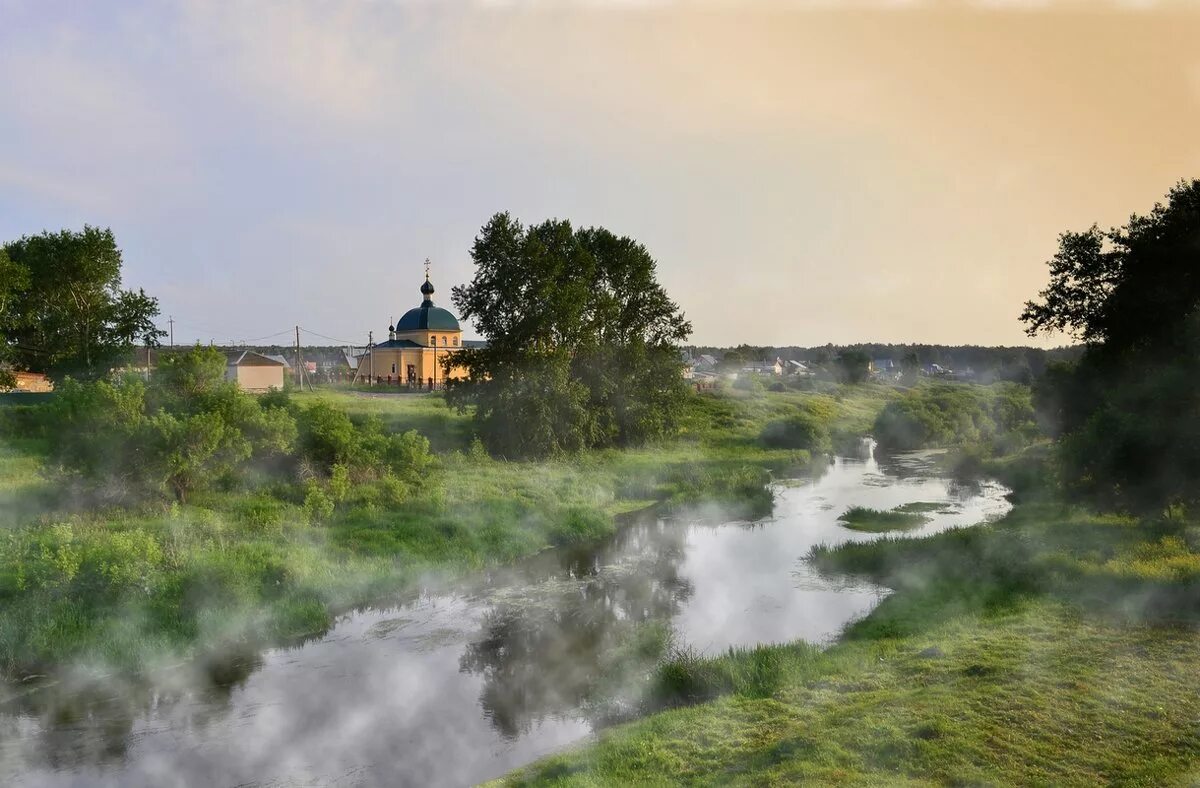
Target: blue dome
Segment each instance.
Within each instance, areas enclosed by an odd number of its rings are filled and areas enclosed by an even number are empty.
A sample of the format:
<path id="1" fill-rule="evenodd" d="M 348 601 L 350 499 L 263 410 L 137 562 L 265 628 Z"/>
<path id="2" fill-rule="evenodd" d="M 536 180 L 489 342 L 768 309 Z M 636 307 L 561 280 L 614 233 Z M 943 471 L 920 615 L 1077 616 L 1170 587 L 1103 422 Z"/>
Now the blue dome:
<path id="1" fill-rule="evenodd" d="M 419 307 L 408 310 L 395 324 L 395 331 L 399 332 L 419 330 L 460 331 L 460 325 L 456 317 L 450 312 L 433 304 L 431 297 L 435 291 L 431 282 L 427 278 L 419 290 L 425 298 Z"/>
<path id="2" fill-rule="evenodd" d="M 461 331 L 459 323 L 455 316 L 448 310 L 428 304 L 423 306 L 412 309 L 405 313 L 396 324 L 395 332 L 429 329 L 448 331 Z"/>

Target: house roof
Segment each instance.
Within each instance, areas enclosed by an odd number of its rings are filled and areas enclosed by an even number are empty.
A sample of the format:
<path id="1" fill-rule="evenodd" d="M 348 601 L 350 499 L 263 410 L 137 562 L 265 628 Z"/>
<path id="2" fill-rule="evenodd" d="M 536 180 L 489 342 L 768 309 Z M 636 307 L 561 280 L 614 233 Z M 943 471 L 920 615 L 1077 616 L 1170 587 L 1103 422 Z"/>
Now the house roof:
<path id="1" fill-rule="evenodd" d="M 226 354 L 227 366 L 287 366 L 285 362 L 275 357 L 247 350 L 245 351 L 234 351 Z"/>
<path id="2" fill-rule="evenodd" d="M 278 362 L 289 369 L 291 366 L 286 357 L 281 354 L 261 354 L 268 358 Z"/>

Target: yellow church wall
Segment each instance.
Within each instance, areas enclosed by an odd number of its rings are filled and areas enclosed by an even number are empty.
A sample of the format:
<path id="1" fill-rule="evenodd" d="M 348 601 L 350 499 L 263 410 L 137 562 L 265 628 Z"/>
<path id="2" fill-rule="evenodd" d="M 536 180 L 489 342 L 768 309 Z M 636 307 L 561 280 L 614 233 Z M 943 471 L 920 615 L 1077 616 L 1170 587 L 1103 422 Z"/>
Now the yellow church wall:
<path id="1" fill-rule="evenodd" d="M 431 376 L 437 382 L 442 382 L 447 378 L 440 365 L 448 355 L 457 351 L 452 345 L 444 349 L 439 346 L 436 350 L 432 348 L 375 348 L 360 360 L 359 373 L 360 379 L 367 380 L 373 376 L 376 381 L 388 382 L 389 375 L 392 382 L 407 382 L 408 365 L 413 365 L 417 380 L 424 385 Z M 460 367 L 451 367 L 449 378 L 457 379 L 466 376 L 466 370 Z"/>

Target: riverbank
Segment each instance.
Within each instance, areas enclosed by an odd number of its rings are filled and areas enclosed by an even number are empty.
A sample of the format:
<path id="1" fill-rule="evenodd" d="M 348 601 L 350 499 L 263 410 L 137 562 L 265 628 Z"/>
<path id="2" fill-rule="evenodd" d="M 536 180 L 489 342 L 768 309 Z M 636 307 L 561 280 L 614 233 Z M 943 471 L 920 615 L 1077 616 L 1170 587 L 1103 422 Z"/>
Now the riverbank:
<path id="1" fill-rule="evenodd" d="M 894 388 L 861 386 L 822 394 L 798 392 L 733 392 L 695 397 L 685 432 L 668 444 L 637 449 L 593 452 L 545 462 L 511 462 L 489 456 L 470 440 L 470 422 L 435 395 L 364 396 L 331 390 L 293 395 L 300 408 L 326 403 L 358 420 L 376 416 L 390 435 L 414 429 L 430 439 L 436 461 L 413 491 L 383 479 L 350 489 L 340 502 L 315 507 L 303 483 L 250 476 L 190 497 L 186 504 L 148 504 L 92 510 L 75 507 L 56 478 L 43 472 L 39 438 L 6 436 L 0 456 L 0 514 L 5 537 L 0 547 L 0 667 L 9 680 L 51 673 L 71 663 L 106 671 L 136 672 L 195 656 L 247 650 L 325 631 L 339 611 L 380 603 L 421 585 L 430 575 L 451 576 L 510 562 L 550 546 L 593 541 L 612 533 L 617 515 L 651 505 L 679 506 L 712 500 L 754 516 L 770 510 L 769 473 L 793 474 L 815 459 L 808 449 L 765 448 L 758 436 L 768 421 L 804 411 L 838 435 L 864 434 Z"/>
<path id="2" fill-rule="evenodd" d="M 1016 487 L 1017 507 L 999 523 L 912 540 L 898 538 L 812 551 L 811 560 L 822 572 L 869 578 L 896 590 L 874 612 L 848 628 L 839 642 L 824 652 L 802 643 L 741 651 L 710 659 L 689 658 L 664 665 L 658 676 L 663 696 L 683 706 L 606 732 L 593 745 L 549 759 L 507 777 L 505 784 L 608 785 L 669 780 L 693 784 L 825 782 L 883 784 L 1185 784 L 1196 779 L 1200 747 L 1194 723 L 1200 710 L 1197 612 L 1200 599 L 1200 528 L 1189 522 L 1150 523 L 1088 513 L 1057 502 L 1042 450 L 989 466 Z"/>
<path id="3" fill-rule="evenodd" d="M 879 462 L 869 457 L 838 458 L 810 476 L 775 484 L 772 516 L 752 522 L 726 519 L 718 507 L 663 516 L 637 515 L 601 543 L 549 550 L 531 558 L 425 588 L 393 605 L 350 612 L 318 639 L 248 655 L 212 676 L 189 663 L 172 676 L 153 676 L 153 684 L 105 681 L 97 694 L 68 680 L 5 708 L 0 723 L 21 731 L 0 751 L 0 782 L 148 784 L 166 772 L 188 784 L 276 783 L 459 786 L 490 779 L 587 738 L 591 731 L 647 710 L 646 679 L 674 644 L 708 644 L 713 650 L 800 638 L 823 642 L 875 607 L 887 593 L 874 583 L 824 579 L 810 572 L 797 584 L 795 558 L 818 544 L 878 538 L 848 530 L 836 517 L 851 502 L 887 509 L 913 501 L 943 501 L 917 538 L 995 517 L 1008 510 L 1002 485 L 963 486 L 935 470 L 928 453 Z M 100 761 L 69 756 L 79 752 L 118 753 Z"/>

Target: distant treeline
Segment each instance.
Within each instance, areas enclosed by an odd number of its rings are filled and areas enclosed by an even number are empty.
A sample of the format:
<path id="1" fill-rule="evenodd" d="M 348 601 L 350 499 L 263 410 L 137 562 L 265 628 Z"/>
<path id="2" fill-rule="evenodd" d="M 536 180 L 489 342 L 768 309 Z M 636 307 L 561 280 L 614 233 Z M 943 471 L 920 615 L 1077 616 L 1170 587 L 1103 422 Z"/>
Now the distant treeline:
<path id="1" fill-rule="evenodd" d="M 985 382 L 1000 380 L 1027 382 L 1041 375 L 1049 364 L 1060 362 L 1073 362 L 1081 356 L 1081 346 L 1069 346 L 1047 349 L 1028 347 L 994 347 L 971 345 L 958 346 L 917 344 L 866 343 L 847 345 L 828 345 L 812 347 L 739 345 L 735 347 L 694 346 L 687 348 L 694 354 L 709 354 L 725 362 L 795 360 L 818 366 L 828 366 L 844 353 L 861 353 L 873 360 L 890 360 L 899 367 L 914 357 L 921 368 L 934 365 L 957 372 L 973 371 L 976 379 Z"/>

